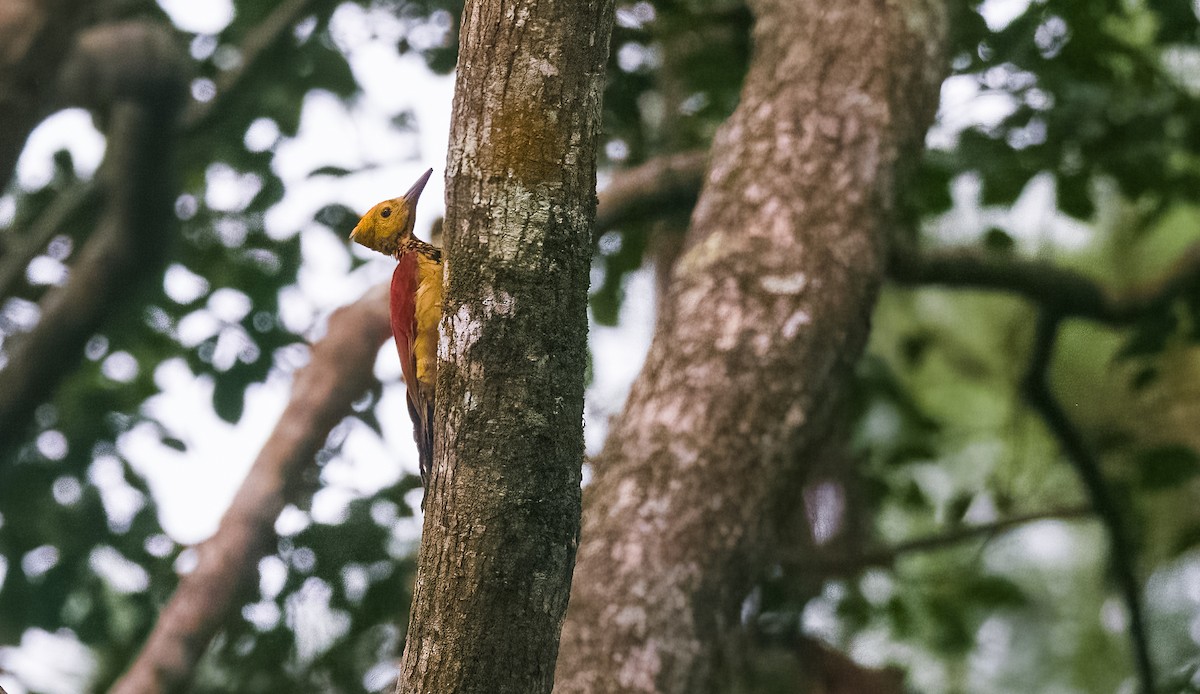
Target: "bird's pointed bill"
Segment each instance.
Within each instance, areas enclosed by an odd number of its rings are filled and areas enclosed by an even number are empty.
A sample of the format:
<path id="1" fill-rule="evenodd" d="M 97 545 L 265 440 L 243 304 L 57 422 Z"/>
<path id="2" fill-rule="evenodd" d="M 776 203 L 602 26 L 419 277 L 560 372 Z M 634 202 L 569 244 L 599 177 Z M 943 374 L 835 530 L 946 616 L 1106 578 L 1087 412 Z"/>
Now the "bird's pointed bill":
<path id="1" fill-rule="evenodd" d="M 403 198 L 410 207 L 414 209 L 422 192 L 433 172 L 431 167 L 420 177 L 404 195 Z"/>

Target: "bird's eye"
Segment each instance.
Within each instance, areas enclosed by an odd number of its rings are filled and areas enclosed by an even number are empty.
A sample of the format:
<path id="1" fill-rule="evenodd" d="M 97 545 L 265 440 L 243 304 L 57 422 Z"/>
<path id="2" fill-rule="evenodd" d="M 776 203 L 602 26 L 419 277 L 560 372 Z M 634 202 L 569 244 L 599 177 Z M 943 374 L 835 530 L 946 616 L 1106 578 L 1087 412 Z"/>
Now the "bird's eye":
<path id="1" fill-rule="evenodd" d="M 391 213 L 391 208 L 384 208 L 380 213 L 383 218 L 386 218 L 390 217 Z"/>

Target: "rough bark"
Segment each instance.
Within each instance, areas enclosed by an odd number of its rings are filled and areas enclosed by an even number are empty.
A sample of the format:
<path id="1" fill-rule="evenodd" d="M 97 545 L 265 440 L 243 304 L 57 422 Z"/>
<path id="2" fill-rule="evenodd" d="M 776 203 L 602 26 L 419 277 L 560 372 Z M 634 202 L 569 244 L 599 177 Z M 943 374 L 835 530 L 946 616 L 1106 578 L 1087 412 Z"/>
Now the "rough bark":
<path id="1" fill-rule="evenodd" d="M 20 440 L 36 406 L 46 398 L 80 358 L 85 341 L 98 329 L 110 311 L 161 267 L 173 227 L 171 169 L 173 125 L 186 93 L 186 77 L 174 38 L 159 25 L 132 22 L 89 32 L 84 36 L 107 37 L 100 47 L 121 44 L 125 49 L 110 57 L 122 69 L 111 69 L 110 62 L 96 59 L 81 74 L 106 75 L 112 78 L 103 92 L 108 141 L 105 161 L 98 175 L 105 202 L 96 230 L 73 263 L 67 284 L 47 292 L 40 304 L 41 317 L 32 331 L 19 339 L 0 375 L 0 451 Z M 99 56 L 84 49 L 82 55 Z"/>
<path id="2" fill-rule="evenodd" d="M 311 465 L 331 429 L 351 412 L 351 405 L 373 382 L 372 366 L 379 347 L 391 337 L 386 286 L 380 285 L 353 304 L 338 310 L 330 317 L 327 335 L 313 345 L 311 361 L 297 373 L 289 402 L 214 535 L 197 548 L 198 566 L 184 577 L 159 616 L 151 636 L 128 671 L 110 690 L 115 694 L 148 694 L 183 690 L 190 681 L 198 661 L 216 632 L 236 610 L 246 589 L 256 585 L 258 561 L 273 547 L 275 521 L 285 504 L 294 500 L 304 467 Z"/>
<path id="3" fill-rule="evenodd" d="M 717 690 L 723 639 L 737 623 L 739 607 L 774 547 L 776 521 L 797 503 L 796 492 L 867 336 L 868 320 L 885 265 L 884 231 L 892 221 L 897 167 L 913 155 L 934 112 L 941 77 L 945 8 L 936 0 L 821 2 L 817 0 L 759 0 L 749 3 L 755 16 L 754 51 L 739 107 L 718 133 L 702 192 L 646 364 L 599 460 L 588 497 L 574 593 L 563 636 L 556 692 L 700 692 Z"/>
<path id="4" fill-rule="evenodd" d="M 447 174 L 447 285 L 437 397 L 435 466 L 427 498 L 423 539 L 399 692 L 550 692 L 578 539 L 583 448 L 582 414 L 586 349 L 586 302 L 595 201 L 595 161 L 603 78 L 613 13 L 611 0 L 577 3 L 564 0 L 469 1 L 464 11 Z"/>

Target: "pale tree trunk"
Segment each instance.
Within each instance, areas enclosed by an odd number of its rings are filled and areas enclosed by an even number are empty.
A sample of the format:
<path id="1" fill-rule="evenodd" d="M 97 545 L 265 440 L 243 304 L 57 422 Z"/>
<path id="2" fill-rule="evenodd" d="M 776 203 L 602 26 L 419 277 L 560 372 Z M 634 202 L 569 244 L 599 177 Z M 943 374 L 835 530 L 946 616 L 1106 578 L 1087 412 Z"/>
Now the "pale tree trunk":
<path id="1" fill-rule="evenodd" d="M 723 643 L 738 623 L 739 607 L 777 545 L 779 522 L 801 504 L 798 495 L 805 471 L 829 430 L 833 413 L 867 337 L 868 320 L 885 267 L 885 231 L 892 220 L 897 168 L 913 158 L 934 111 L 942 75 L 946 9 L 939 0 L 755 0 L 754 52 L 738 109 L 716 135 L 710 165 L 647 362 L 596 466 L 587 501 L 574 591 L 563 637 L 556 692 L 701 692 L 717 690 Z"/>
<path id="2" fill-rule="evenodd" d="M 578 541 L 587 301 L 601 92 L 613 12 L 611 0 L 575 2 L 564 0 L 473 0 L 464 10 L 447 176 L 446 298 L 437 393 L 435 469 L 427 496 L 424 530 L 399 692 L 550 692 Z"/>

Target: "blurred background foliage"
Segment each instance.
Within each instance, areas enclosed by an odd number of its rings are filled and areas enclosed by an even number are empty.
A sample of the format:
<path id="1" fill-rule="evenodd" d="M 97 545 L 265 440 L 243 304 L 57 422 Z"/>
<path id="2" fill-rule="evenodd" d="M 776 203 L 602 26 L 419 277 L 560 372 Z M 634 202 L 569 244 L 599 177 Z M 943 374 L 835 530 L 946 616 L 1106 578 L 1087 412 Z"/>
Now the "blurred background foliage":
<path id="1" fill-rule="evenodd" d="M 1059 444 L 1021 394 L 1037 307 L 1004 293 L 887 286 L 848 414 L 846 449 L 814 472 L 802 501 L 810 521 L 746 605 L 748 665 L 734 691 L 799 691 L 798 659 L 778 660 L 805 639 L 820 639 L 871 667 L 899 667 L 911 692 L 1133 692 L 1126 608 L 1111 585 L 1105 536 Z M 71 373 L 0 468 L 0 642 L 6 687 L 52 691 L 15 662 L 43 632 L 86 645 L 96 665 L 73 682 L 80 689 L 103 689 L 127 666 L 193 554 L 164 531 L 147 475 L 131 462 L 124 436 L 149 428 L 164 446 L 185 456 L 193 446 L 154 404 L 166 368 L 211 384 L 211 411 L 231 424 L 245 419 L 248 391 L 304 361 L 304 341 L 320 321 L 312 307 L 290 310 L 302 270 L 301 234 L 268 232 L 267 215 L 287 193 L 276 154 L 301 126 L 302 105 L 316 93 L 354 104 L 362 88 L 331 23 L 337 13 L 356 6 L 393 41 L 395 54 L 419 54 L 434 74 L 453 70 L 460 1 L 315 0 L 247 69 L 239 89 L 214 100 L 218 83 L 243 67 L 244 42 L 267 18 L 273 4 L 235 0 L 232 21 L 215 35 L 177 30 L 194 63 L 193 98 L 215 103 L 207 117 L 181 135 L 176 159 L 178 236 L 162 280 L 109 315 Z M 892 234 L 897 247 L 928 251 L 961 246 L 996 259 L 1036 259 L 1078 272 L 1117 294 L 1154 283 L 1200 238 L 1200 27 L 1195 4 L 1182 0 L 992 0 L 954 4 L 952 65 L 938 118 Z M 1200 426 L 1200 295 L 1186 292 L 1117 327 L 1084 320 L 1067 322 L 1050 368 L 1053 389 L 1099 461 L 1135 540 L 1134 567 L 1145 588 L 1152 649 L 1168 691 L 1200 691 Z M 394 677 L 391 661 L 402 641 L 413 571 L 413 538 L 395 527 L 413 514 L 412 475 L 347 501 L 335 522 L 313 520 L 310 508 L 288 508 L 274 552 L 261 561 L 262 584 L 203 659 L 198 691 L 381 691 Z M 703 149 L 734 106 L 749 55 L 751 14 L 732 0 L 619 1 L 607 89 L 601 180 L 665 154 Z M 689 210 L 668 209 L 603 233 L 598 241 L 591 293 L 597 325 L 620 325 L 627 302 L 653 302 L 625 292 L 643 268 L 669 266 Z M 0 359 L 37 320 L 36 301 L 63 278 L 101 203 L 82 194 L 77 211 L 0 300 Z M 0 239 L 7 250 L 55 203 L 84 189 L 89 176 L 61 151 L 48 181 L 28 189 L 14 182 L 0 199 Z M 332 434 L 309 484 L 313 492 L 334 483 L 319 470 L 341 455 L 348 430 L 381 432 L 378 410 L 395 377 L 357 403 L 355 415 Z M 356 217 L 346 200 L 329 200 L 311 222 L 340 239 Z M 151 2 L 125 2 L 119 13 L 170 23 L 168 15 Z M 399 109 L 388 127 L 420 133 L 410 114 Z M 356 173 L 332 161 L 312 174 L 336 179 Z"/>

